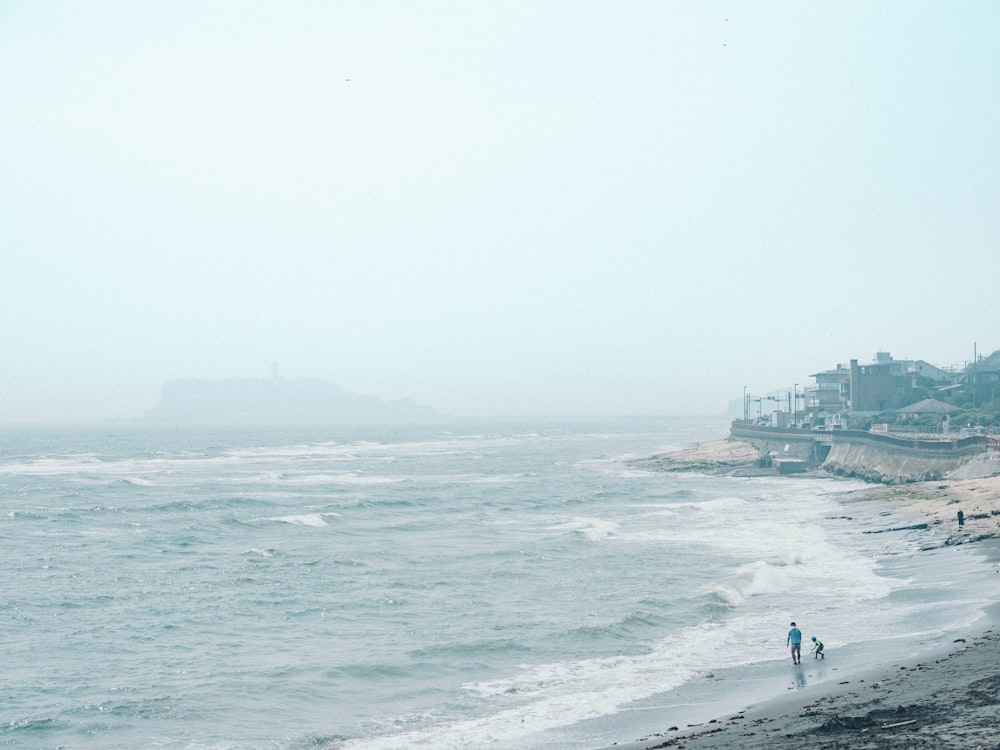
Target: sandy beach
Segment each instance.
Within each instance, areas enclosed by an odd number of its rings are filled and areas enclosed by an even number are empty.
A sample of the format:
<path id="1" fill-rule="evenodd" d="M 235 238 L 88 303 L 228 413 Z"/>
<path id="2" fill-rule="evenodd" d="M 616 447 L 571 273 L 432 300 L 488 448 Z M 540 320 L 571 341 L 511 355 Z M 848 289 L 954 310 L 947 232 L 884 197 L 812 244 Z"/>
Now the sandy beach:
<path id="1" fill-rule="evenodd" d="M 1000 750 L 1000 627 L 942 644 L 936 655 L 911 662 L 882 665 L 864 674 L 844 675 L 842 680 L 822 682 L 697 726 L 665 727 L 663 732 L 637 741 L 615 745 L 616 750 L 652 750 L 656 748 L 682 748 L 686 750 L 760 750 L 922 748 Z M 941 481 L 891 486 L 875 485 L 858 491 L 873 499 L 888 501 L 948 533 L 945 544 L 980 544 L 992 565 L 1000 564 L 1000 459 L 985 456 Z M 699 444 L 687 450 L 646 459 L 646 465 L 665 470 L 731 471 L 746 454 L 730 440 Z M 1000 602 L 990 612 L 992 623 L 1000 622 Z M 811 669 L 808 657 L 798 669 Z M 959 528 L 958 511 L 964 514 L 964 524 Z"/>

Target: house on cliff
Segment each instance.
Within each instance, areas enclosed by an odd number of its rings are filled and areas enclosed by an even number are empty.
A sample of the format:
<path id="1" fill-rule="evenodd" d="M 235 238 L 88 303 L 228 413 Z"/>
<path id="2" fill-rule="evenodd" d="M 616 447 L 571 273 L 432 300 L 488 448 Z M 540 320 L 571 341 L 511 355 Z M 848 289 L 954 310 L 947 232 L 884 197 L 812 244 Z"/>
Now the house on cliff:
<path id="1" fill-rule="evenodd" d="M 833 369 L 809 375 L 815 380 L 815 385 L 806 388 L 807 406 L 815 415 L 814 423 L 825 425 L 838 420 L 834 419 L 849 410 L 850 400 L 850 369 L 839 364 Z"/>
<path id="2" fill-rule="evenodd" d="M 955 374 L 922 360 L 897 360 L 888 352 L 877 352 L 873 363 L 863 364 L 853 358 L 847 368 L 840 364 L 833 369 L 811 374 L 816 384 L 808 389 L 807 405 L 814 425 L 838 425 L 842 414 L 850 413 L 880 413 L 912 401 L 914 389 L 921 385 L 950 385 L 956 382 Z"/>
<path id="3" fill-rule="evenodd" d="M 939 421 L 943 432 L 948 433 L 950 415 L 960 410 L 959 408 L 935 399 L 928 398 L 904 407 L 897 411 L 900 416 L 911 420 L 918 421 L 923 417 L 931 416 Z"/>
<path id="4" fill-rule="evenodd" d="M 891 409 L 894 405 L 905 404 L 910 393 L 923 382 L 938 385 L 949 385 L 956 382 L 956 375 L 923 360 L 896 360 L 887 352 L 878 352 L 874 363 L 862 365 L 856 360 L 850 360 L 850 411 L 854 413 L 876 413 Z"/>
<path id="5" fill-rule="evenodd" d="M 894 403 L 904 398 L 905 391 L 912 388 L 912 378 L 907 377 L 900 361 L 893 361 L 889 353 L 878 353 L 876 363 L 861 365 L 856 358 L 850 361 L 850 411 L 854 413 L 875 413 L 885 411 Z"/>
<path id="6" fill-rule="evenodd" d="M 959 411 L 958 407 L 945 403 L 935 399 L 923 399 L 923 400 L 899 409 L 899 413 L 902 414 L 918 416 L 923 415 L 946 415 Z"/>
<path id="7" fill-rule="evenodd" d="M 956 382 L 956 375 L 953 373 L 931 364 L 923 360 L 915 360 L 910 363 L 909 372 L 920 377 L 926 378 L 938 385 L 949 385 Z"/>

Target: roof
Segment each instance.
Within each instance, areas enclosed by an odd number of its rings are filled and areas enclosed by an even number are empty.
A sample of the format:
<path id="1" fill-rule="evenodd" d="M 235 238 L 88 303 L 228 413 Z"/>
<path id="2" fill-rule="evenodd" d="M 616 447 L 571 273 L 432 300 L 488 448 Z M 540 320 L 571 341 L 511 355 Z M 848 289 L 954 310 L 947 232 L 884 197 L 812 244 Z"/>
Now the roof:
<path id="1" fill-rule="evenodd" d="M 897 410 L 901 413 L 935 413 L 944 414 L 959 411 L 959 408 L 934 399 L 926 399 Z"/>

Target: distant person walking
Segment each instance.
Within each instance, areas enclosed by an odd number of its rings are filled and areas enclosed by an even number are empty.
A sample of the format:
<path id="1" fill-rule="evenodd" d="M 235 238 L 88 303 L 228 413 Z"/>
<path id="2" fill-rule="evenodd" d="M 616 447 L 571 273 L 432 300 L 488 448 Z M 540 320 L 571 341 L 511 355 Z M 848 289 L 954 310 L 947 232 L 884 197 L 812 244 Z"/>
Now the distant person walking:
<path id="1" fill-rule="evenodd" d="M 802 635 L 800 630 L 796 626 L 794 620 L 791 624 L 791 628 L 788 633 L 786 641 L 786 646 L 790 646 L 792 656 L 794 664 L 801 664 L 801 647 Z"/>
<path id="2" fill-rule="evenodd" d="M 814 655 L 814 659 L 819 658 L 825 659 L 824 648 L 824 644 L 818 640 L 816 636 L 811 636 L 811 640 L 813 644 L 812 648 L 812 652 Z"/>
<path id="3" fill-rule="evenodd" d="M 962 529 L 964 526 L 964 512 L 960 509 L 957 514 L 957 519 L 959 528 Z"/>

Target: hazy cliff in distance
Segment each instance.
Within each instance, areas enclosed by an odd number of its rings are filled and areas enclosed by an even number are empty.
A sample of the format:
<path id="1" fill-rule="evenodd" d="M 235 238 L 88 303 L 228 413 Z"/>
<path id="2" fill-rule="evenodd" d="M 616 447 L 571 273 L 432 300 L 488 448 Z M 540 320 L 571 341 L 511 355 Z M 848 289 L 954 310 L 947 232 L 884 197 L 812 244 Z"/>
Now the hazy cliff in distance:
<path id="1" fill-rule="evenodd" d="M 146 420 L 154 422 L 216 424 L 260 424 L 408 422 L 440 419 L 441 415 L 408 399 L 388 402 L 373 396 L 351 393 L 331 383 L 315 379 L 288 380 L 279 378 L 270 379 L 180 380 L 165 383 L 159 403 L 146 413 Z"/>

